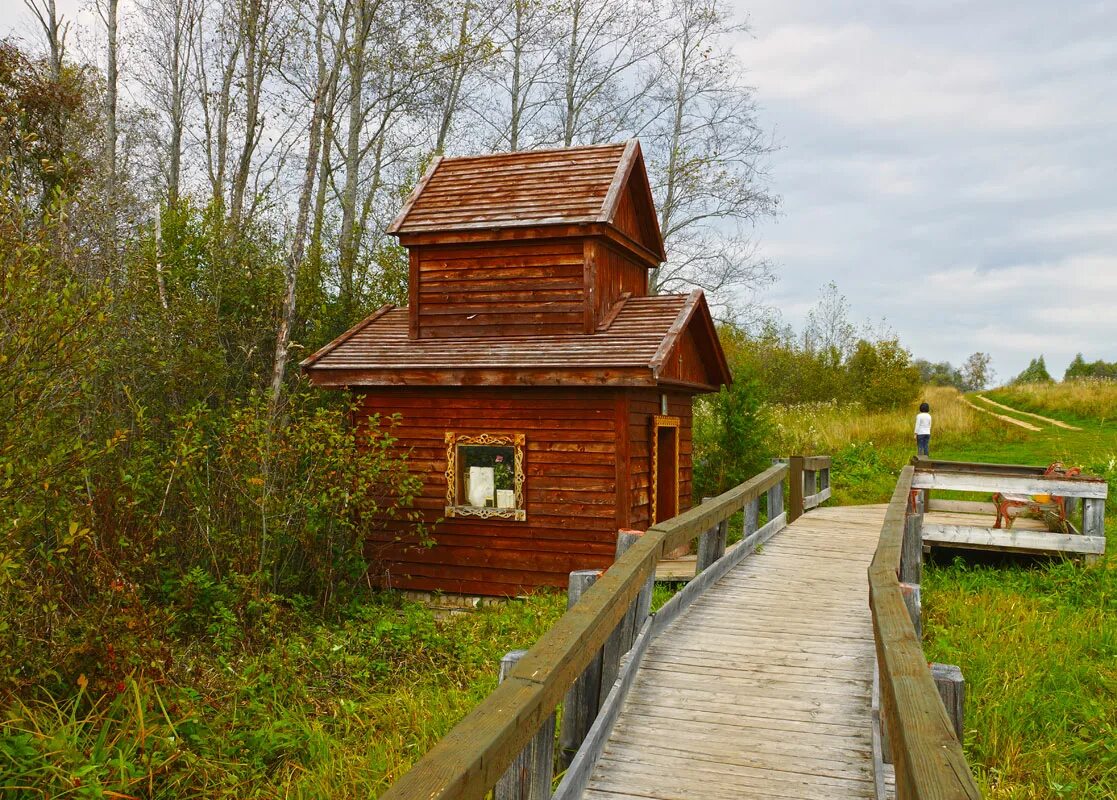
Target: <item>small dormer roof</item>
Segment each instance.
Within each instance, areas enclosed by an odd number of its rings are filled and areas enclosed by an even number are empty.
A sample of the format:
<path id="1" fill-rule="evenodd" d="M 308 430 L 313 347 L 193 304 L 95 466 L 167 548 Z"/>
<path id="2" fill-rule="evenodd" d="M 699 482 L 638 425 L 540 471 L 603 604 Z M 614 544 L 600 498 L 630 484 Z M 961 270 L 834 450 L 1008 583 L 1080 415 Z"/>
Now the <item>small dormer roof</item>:
<path id="1" fill-rule="evenodd" d="M 662 261 L 666 256 L 639 143 L 636 139 L 622 143 L 550 150 L 523 151 L 493 155 L 435 158 L 387 231 L 396 235 L 425 234 L 578 225 L 609 225 L 644 247 Z"/>

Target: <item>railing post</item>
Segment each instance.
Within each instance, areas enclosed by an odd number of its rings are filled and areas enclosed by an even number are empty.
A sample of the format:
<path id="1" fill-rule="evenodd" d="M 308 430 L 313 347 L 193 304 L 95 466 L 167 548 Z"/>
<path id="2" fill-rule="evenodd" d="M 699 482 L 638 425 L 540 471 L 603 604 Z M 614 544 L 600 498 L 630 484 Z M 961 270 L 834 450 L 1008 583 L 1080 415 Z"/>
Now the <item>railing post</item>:
<path id="1" fill-rule="evenodd" d="M 830 473 L 831 467 L 826 465 L 819 473 L 819 492 L 823 492 L 830 488 Z"/>
<path id="2" fill-rule="evenodd" d="M 635 619 L 637 608 L 642 605 L 639 594 L 606 641 L 602 651 L 601 668 L 601 681 L 599 689 L 597 708 L 604 702 L 618 675 L 621 657 L 629 650 L 638 631 L 638 626 Z M 629 548 L 639 540 L 644 532 L 631 530 L 619 530 L 616 549 L 616 559 L 620 558 Z M 654 569 L 640 594 L 648 591 L 648 601 L 644 608 L 650 607 L 650 593 L 649 584 L 654 585 Z"/>
<path id="3" fill-rule="evenodd" d="M 788 523 L 793 522 L 801 516 L 804 510 L 804 456 L 791 456 L 789 460 L 789 494 Z"/>
<path id="4" fill-rule="evenodd" d="M 759 496 L 745 504 L 744 510 L 744 520 L 743 537 L 746 538 L 753 533 L 759 528 Z M 771 511 L 768 516 L 771 518 Z"/>
<path id="5" fill-rule="evenodd" d="M 959 666 L 933 663 L 930 666 L 932 676 L 948 716 L 952 722 L 955 734 L 960 745 L 964 743 L 964 726 L 965 682 Z"/>
<path id="6" fill-rule="evenodd" d="M 804 469 L 803 479 L 804 487 L 804 507 L 805 511 L 807 498 L 814 496 L 818 492 L 817 483 L 817 471 Z"/>
<path id="7" fill-rule="evenodd" d="M 899 580 L 904 583 L 915 584 L 921 583 L 922 563 L 922 516 L 916 512 L 906 516 L 901 553 Z"/>
<path id="8" fill-rule="evenodd" d="M 553 772 L 553 750 L 555 717 L 552 713 L 498 781 L 494 794 L 495 800 L 546 800 L 550 797 Z M 508 652 L 501 660 L 499 679 L 503 681 L 518 661 L 527 653 L 526 649 Z"/>
<path id="9" fill-rule="evenodd" d="M 599 651 L 566 693 L 563 702 L 563 717 L 560 733 L 560 760 L 564 768 L 568 766 L 585 738 L 597 715 L 601 682 L 601 652 Z M 599 570 L 578 570 L 570 573 L 568 585 L 568 610 L 574 606 L 585 592 L 590 588 L 603 573 Z"/>
<path id="10" fill-rule="evenodd" d="M 696 561 L 696 576 L 712 565 L 724 555 L 726 547 L 728 522 L 723 519 L 699 536 Z M 712 497 L 702 497 L 702 503 L 704 504 L 713 499 Z"/>
<path id="11" fill-rule="evenodd" d="M 1105 499 L 1083 498 L 1082 523 L 1082 534 L 1088 536 L 1104 536 L 1104 521 Z"/>
<path id="12" fill-rule="evenodd" d="M 768 519 L 771 520 L 775 519 L 784 513 L 784 504 L 783 483 L 780 481 L 769 488 L 767 495 L 767 503 Z"/>

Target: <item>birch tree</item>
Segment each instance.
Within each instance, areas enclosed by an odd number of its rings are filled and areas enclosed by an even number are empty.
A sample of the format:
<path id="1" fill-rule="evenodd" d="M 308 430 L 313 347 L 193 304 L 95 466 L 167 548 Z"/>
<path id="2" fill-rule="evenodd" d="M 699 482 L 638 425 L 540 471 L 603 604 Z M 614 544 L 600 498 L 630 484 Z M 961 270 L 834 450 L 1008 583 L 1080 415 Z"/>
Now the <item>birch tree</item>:
<path id="1" fill-rule="evenodd" d="M 138 7 L 146 28 L 136 42 L 143 60 L 136 77 L 143 87 L 147 99 L 161 118 L 165 139 L 161 142 L 164 152 L 163 178 L 168 206 L 173 208 L 178 205 L 183 183 L 183 150 L 187 127 L 187 116 L 192 107 L 191 82 L 196 37 L 198 32 L 199 0 L 141 0 Z"/>
<path id="2" fill-rule="evenodd" d="M 650 173 L 669 261 L 650 274 L 650 288 L 654 293 L 676 291 L 688 286 L 702 287 L 723 312 L 737 293 L 757 289 L 772 280 L 770 265 L 758 255 L 750 234 L 757 220 L 775 213 L 779 199 L 769 191 L 764 166 L 773 146 L 757 122 L 752 89 L 744 81 L 741 64 L 728 48 L 728 38 L 747 29 L 734 21 L 720 0 L 671 0 L 665 42 L 657 49 L 652 66 L 656 76 L 651 119 L 642 136 L 650 160 Z"/>
<path id="3" fill-rule="evenodd" d="M 559 28 L 564 31 L 557 45 L 557 54 L 561 69 L 557 75 L 556 91 L 552 95 L 557 131 L 556 139 L 564 146 L 612 141 L 638 126 L 638 115 L 642 110 L 642 103 L 651 87 L 651 81 L 638 68 L 648 60 L 656 48 L 654 36 L 654 7 L 643 0 L 564 0 L 559 5 Z"/>

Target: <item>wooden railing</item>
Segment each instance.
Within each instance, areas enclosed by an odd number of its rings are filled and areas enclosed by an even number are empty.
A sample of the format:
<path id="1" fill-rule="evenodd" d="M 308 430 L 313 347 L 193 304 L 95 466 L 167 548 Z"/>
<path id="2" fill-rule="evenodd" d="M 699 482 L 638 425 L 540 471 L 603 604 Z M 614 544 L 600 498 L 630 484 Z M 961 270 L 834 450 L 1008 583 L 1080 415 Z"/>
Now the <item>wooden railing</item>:
<path id="1" fill-rule="evenodd" d="M 897 800 L 977 800 L 981 796 L 967 765 L 963 752 L 929 669 L 917 630 L 918 596 L 910 590 L 918 584 L 922 546 L 919 525 L 922 509 L 912 505 L 913 466 L 904 467 L 888 508 L 878 545 L 869 572 L 869 595 L 878 665 L 880 710 L 886 758 L 894 764 Z"/>
<path id="2" fill-rule="evenodd" d="M 608 714 L 615 714 L 617 698 L 635 670 L 599 662 L 619 649 L 611 646 L 621 629 L 630 631 L 630 638 L 618 652 L 627 652 L 626 665 L 634 665 L 647 642 L 704 589 L 748 553 L 787 525 L 789 514 L 784 513 L 783 481 L 794 467 L 780 462 L 752 479 L 641 534 L 540 640 L 510 668 L 500 685 L 388 790 L 384 800 L 449 800 L 453 798 L 481 798 L 496 785 L 509 766 L 550 719 L 557 705 L 594 663 L 614 681 L 587 736 L 587 746 L 580 749 L 557 792 L 559 796 L 576 796 L 580 781 L 587 779 L 594 759 L 592 751 L 607 732 Z M 701 536 L 698 576 L 655 615 L 648 615 L 645 596 L 660 556 Z M 729 518 L 744 510 L 744 539 L 725 557 L 725 531 Z M 829 482 L 829 459 L 796 457 L 805 471 L 825 472 L 825 492 Z M 767 493 L 767 523 L 759 525 L 760 498 Z M 802 513 L 802 479 L 791 482 L 792 495 L 799 486 L 798 511 Z M 545 780 L 547 791 L 532 790 L 533 797 L 549 795 L 550 775 Z"/>
<path id="3" fill-rule="evenodd" d="M 816 507 L 831 497 L 830 482 L 831 456 L 792 456 L 789 460 L 790 475 L 789 482 L 790 491 L 789 500 L 789 521 L 794 521 L 805 511 Z"/>

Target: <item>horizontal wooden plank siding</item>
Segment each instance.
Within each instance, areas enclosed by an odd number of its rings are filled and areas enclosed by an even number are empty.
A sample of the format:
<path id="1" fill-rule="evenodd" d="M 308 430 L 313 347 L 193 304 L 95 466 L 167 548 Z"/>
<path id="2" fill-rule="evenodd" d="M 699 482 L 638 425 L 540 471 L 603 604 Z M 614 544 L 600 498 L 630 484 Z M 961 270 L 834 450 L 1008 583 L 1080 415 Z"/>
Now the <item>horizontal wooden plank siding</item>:
<path id="1" fill-rule="evenodd" d="M 629 254 L 602 240 L 590 243 L 595 255 L 595 278 L 593 284 L 593 310 L 595 327 L 603 323 L 621 296 L 625 294 L 635 297 L 644 297 L 647 293 L 648 269 Z"/>
<path id="2" fill-rule="evenodd" d="M 651 526 L 651 422 L 653 417 L 662 413 L 659 391 L 632 390 L 629 394 L 629 432 L 630 448 L 629 459 L 630 523 L 633 528 L 643 530 Z M 687 510 L 692 505 L 693 456 L 691 395 L 676 391 L 665 392 L 668 399 L 667 416 L 679 416 L 679 511 Z"/>
<path id="3" fill-rule="evenodd" d="M 583 243 L 578 240 L 542 240 L 500 245 L 467 245 L 415 248 L 418 260 L 418 286 L 414 288 L 418 309 L 419 338 L 484 338 L 522 333 L 539 334 L 581 333 L 585 295 L 583 272 Z"/>
<path id="4" fill-rule="evenodd" d="M 409 452 L 410 470 L 423 479 L 423 490 L 415 504 L 428 524 L 434 524 L 435 547 L 423 549 L 410 540 L 396 541 L 399 524 L 371 537 L 367 552 L 379 563 L 379 579 L 398 588 L 434 588 L 466 594 L 514 594 L 539 586 L 565 586 L 570 570 L 608 567 L 615 551 L 617 482 L 616 391 L 564 389 L 545 390 L 433 387 L 365 391 L 358 394 L 360 416 L 401 414 L 402 420 L 394 432 L 400 449 Z M 523 433 L 526 440 L 524 457 L 526 521 L 461 517 L 444 519 L 446 492 L 446 456 L 445 433 Z"/>

